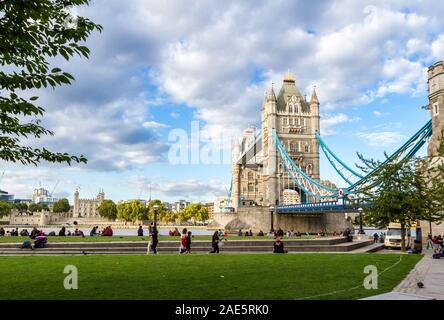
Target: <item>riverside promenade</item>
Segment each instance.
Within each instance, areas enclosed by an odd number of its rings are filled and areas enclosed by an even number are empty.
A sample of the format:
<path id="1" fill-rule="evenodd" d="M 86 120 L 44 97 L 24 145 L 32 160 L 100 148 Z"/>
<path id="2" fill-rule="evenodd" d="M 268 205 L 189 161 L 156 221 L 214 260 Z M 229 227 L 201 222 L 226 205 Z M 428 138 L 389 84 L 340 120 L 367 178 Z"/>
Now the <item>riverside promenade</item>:
<path id="1" fill-rule="evenodd" d="M 411 271 L 408 275 L 398 286 L 394 288 L 392 292 L 362 299 L 365 300 L 444 300 L 444 258 L 438 259 L 432 259 L 432 250 L 426 250 L 423 258 Z M 424 284 L 423 288 L 418 287 L 418 281 Z"/>

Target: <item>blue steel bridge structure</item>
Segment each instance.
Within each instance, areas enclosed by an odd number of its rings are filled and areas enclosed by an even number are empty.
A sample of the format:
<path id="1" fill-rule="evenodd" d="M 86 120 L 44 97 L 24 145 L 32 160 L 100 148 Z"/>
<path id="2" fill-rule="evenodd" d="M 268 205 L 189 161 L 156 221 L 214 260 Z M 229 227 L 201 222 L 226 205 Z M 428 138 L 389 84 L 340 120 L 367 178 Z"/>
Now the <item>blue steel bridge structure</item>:
<path id="1" fill-rule="evenodd" d="M 338 188 L 334 188 L 327 186 L 312 178 L 301 169 L 288 154 L 275 131 L 273 131 L 274 143 L 275 143 L 279 161 L 283 164 L 283 167 L 300 190 L 305 194 L 304 203 L 287 205 L 277 205 L 276 212 L 280 214 L 320 214 L 330 212 L 352 212 L 356 211 L 360 208 L 371 205 L 371 200 L 362 196 L 368 191 L 378 187 L 378 182 L 374 179 L 377 172 L 380 167 L 375 168 L 371 171 L 365 174 L 359 173 L 344 162 L 331 150 L 322 138 L 319 133 L 316 133 L 316 138 L 319 143 L 320 148 L 330 164 L 343 182 L 342 186 Z M 383 162 L 380 166 L 384 165 L 388 162 L 395 162 L 412 158 L 428 140 L 432 135 L 432 120 L 430 120 Z M 261 145 L 262 135 L 260 131 L 254 138 L 239 159 L 244 159 L 250 157 L 258 152 Z M 232 184 L 227 198 L 231 200 Z"/>

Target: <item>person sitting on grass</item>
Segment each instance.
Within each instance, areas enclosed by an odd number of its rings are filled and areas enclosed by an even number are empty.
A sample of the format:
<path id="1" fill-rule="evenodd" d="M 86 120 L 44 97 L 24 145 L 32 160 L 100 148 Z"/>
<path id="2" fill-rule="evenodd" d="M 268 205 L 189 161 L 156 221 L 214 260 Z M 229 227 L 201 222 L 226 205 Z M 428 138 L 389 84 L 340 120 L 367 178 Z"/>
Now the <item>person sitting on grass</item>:
<path id="1" fill-rule="evenodd" d="M 264 233 L 261 229 L 257 235 L 258 236 L 264 236 Z"/>
<path id="2" fill-rule="evenodd" d="M 102 233 L 102 236 L 113 236 L 113 232 L 111 226 L 107 226 Z"/>
<path id="3" fill-rule="evenodd" d="M 142 225 L 139 225 L 139 227 L 137 233 L 138 236 L 143 236 L 143 230 Z"/>
<path id="4" fill-rule="evenodd" d="M 66 228 L 63 226 L 59 232 L 59 234 L 57 235 L 62 236 L 66 236 Z"/>
<path id="5" fill-rule="evenodd" d="M 97 227 L 95 225 L 90 232 L 90 236 L 94 236 L 98 235 L 97 231 Z"/>
<path id="6" fill-rule="evenodd" d="M 35 239 L 36 235 L 37 236 L 39 232 L 35 226 L 31 232 L 30 237 L 31 239 Z"/>
<path id="7" fill-rule="evenodd" d="M 22 244 L 21 249 L 29 249 L 33 250 L 33 248 L 32 244 L 30 240 L 25 240 Z"/>
<path id="8" fill-rule="evenodd" d="M 47 243 L 47 237 L 42 235 L 35 237 L 34 248 L 45 248 Z"/>
<path id="9" fill-rule="evenodd" d="M 242 237 L 243 235 L 243 233 L 241 229 L 239 229 L 238 234 L 238 236 Z"/>
<path id="10" fill-rule="evenodd" d="M 273 253 L 287 253 L 287 252 L 284 248 L 284 244 L 280 237 L 276 237 L 274 244 L 274 248 Z"/>
<path id="11" fill-rule="evenodd" d="M 434 250 L 434 254 L 432 256 L 433 259 L 440 259 L 442 255 L 441 254 L 441 250 L 439 247 Z"/>
<path id="12" fill-rule="evenodd" d="M 20 233 L 20 236 L 29 236 L 29 233 L 27 229 L 23 229 Z"/>

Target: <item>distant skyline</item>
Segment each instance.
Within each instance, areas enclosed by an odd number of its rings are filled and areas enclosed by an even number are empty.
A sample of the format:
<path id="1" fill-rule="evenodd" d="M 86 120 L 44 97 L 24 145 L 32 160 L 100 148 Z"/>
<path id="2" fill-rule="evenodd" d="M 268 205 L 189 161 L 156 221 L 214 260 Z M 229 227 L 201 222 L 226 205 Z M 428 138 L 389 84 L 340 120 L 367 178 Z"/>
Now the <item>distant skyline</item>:
<path id="1" fill-rule="evenodd" d="M 151 197 L 173 202 L 182 199 L 190 201 L 212 201 L 215 197 L 226 195 L 229 187 L 231 166 L 225 162 L 204 164 L 202 159 L 194 164 L 172 164 L 169 160 L 172 130 L 183 130 L 191 136 L 192 121 L 198 121 L 202 147 L 209 141 L 230 140 L 232 136 L 239 136 L 248 125 L 259 126 L 262 98 L 273 82 L 278 91 L 284 74 L 289 70 L 295 75 L 298 88 L 309 97 L 314 84 L 321 104 L 321 134 L 331 149 L 351 166 L 357 161 L 356 150 L 368 157 L 382 159 L 384 151 L 393 152 L 429 119 L 429 113 L 421 107 L 427 104 L 427 67 L 444 57 L 444 22 L 440 15 L 444 10 L 444 3 L 433 1 L 364 1 L 354 0 L 332 1 L 235 1 L 203 2 L 199 1 L 93 0 L 90 6 L 80 8 L 77 12 L 104 26 L 103 33 L 94 33 L 87 43 L 92 55 L 89 60 L 76 58 L 68 62 L 57 60 L 52 63 L 72 73 L 76 79 L 73 85 L 39 92 L 39 103 L 47 108 L 43 124 L 56 133 L 31 144 L 62 152 L 85 155 L 89 160 L 88 164 L 69 167 L 45 164 L 35 167 L 2 162 L 1 171 L 5 172 L 0 182 L 0 188 L 20 198 L 31 198 L 32 190 L 41 184 L 51 191 L 59 180 L 53 196 L 72 198 L 75 188 L 80 185 L 80 198 L 93 198 L 102 187 L 107 197 L 115 201 L 140 198 L 148 199 L 151 185 Z M 340 180 L 321 155 L 321 177 L 338 184 Z"/>

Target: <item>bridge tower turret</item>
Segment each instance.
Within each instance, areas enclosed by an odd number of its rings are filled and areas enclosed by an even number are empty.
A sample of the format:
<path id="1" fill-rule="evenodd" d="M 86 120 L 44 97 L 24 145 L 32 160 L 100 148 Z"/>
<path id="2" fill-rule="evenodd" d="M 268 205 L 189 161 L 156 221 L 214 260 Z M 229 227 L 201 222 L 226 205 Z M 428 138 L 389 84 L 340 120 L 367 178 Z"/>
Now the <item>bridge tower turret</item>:
<path id="1" fill-rule="evenodd" d="M 320 103 L 316 92 L 316 88 L 314 85 L 310 102 L 310 107 L 312 118 L 311 116 L 312 126 L 311 124 L 312 132 L 309 133 L 312 135 L 312 140 L 313 146 L 312 151 L 315 155 L 313 158 L 313 166 L 312 177 L 317 180 L 321 179 L 320 178 L 320 174 L 319 153 L 319 144 L 315 137 L 316 132 L 320 132 Z"/>
<path id="2" fill-rule="evenodd" d="M 262 110 L 262 124 L 263 146 L 263 171 L 262 173 L 263 177 L 265 198 L 268 203 L 264 203 L 264 205 L 276 205 L 279 194 L 277 179 L 277 155 L 276 146 L 273 135 L 273 130 L 277 129 L 278 116 L 277 115 L 277 98 L 272 85 L 269 93 L 266 95 Z"/>
<path id="3" fill-rule="evenodd" d="M 429 67 L 428 72 L 428 80 L 429 102 L 429 107 L 432 120 L 433 132 L 432 138 L 428 146 L 428 155 L 430 156 L 435 154 L 442 138 L 442 131 L 444 128 L 444 66 L 443 61 L 438 61 L 433 65 Z"/>

